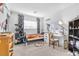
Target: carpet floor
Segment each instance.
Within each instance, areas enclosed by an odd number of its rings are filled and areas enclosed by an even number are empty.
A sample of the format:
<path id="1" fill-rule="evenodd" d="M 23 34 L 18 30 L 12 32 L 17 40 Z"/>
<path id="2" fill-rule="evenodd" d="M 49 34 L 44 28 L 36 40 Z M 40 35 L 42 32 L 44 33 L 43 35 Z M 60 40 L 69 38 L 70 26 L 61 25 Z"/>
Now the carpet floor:
<path id="1" fill-rule="evenodd" d="M 20 45 L 15 45 L 14 48 L 14 56 L 71 56 L 69 53 L 69 51 L 64 49 L 65 48 L 59 47 L 53 48 L 52 46 L 48 47 L 50 46 L 43 46 L 37 47 L 33 44 L 30 44 L 26 46 L 22 44 Z"/>

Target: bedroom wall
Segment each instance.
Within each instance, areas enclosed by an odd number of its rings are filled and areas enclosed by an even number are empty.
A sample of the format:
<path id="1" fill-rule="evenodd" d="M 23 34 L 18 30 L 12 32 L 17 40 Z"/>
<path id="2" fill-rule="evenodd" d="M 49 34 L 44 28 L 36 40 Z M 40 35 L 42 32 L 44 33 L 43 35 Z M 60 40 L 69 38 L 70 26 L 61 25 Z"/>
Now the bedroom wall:
<path id="1" fill-rule="evenodd" d="M 0 12 L 0 24 L 6 20 L 6 14 L 1 14 Z M 0 32 L 3 32 L 2 28 L 1 30 L 1 25 L 0 27 Z"/>
<path id="2" fill-rule="evenodd" d="M 4 22 L 6 20 L 8 11 L 4 6 L 4 8 L 3 12 L 4 10 L 3 14 L 0 10 L 0 25 L 3 23 L 1 22 Z M 1 26 L 0 27 L 0 32 L 3 32 L 3 29 L 1 29 Z M 0 7 L 1 7 L 1 6 L 0 5 Z"/>
<path id="3" fill-rule="evenodd" d="M 79 4 L 76 4 L 72 5 L 57 12 L 51 15 L 53 16 L 49 17 L 50 19 L 48 22 L 48 23 L 53 24 L 55 29 L 59 28 L 58 29 L 61 27 L 58 25 L 58 21 L 60 20 L 63 20 L 64 24 L 64 27 L 68 28 L 67 25 L 68 27 L 68 22 L 72 20 L 76 17 L 79 16 Z M 46 23 L 45 21 L 44 23 Z M 46 19 L 45 20 L 46 22 Z M 45 25 L 45 27 L 46 27 L 46 26 Z"/>
<path id="4" fill-rule="evenodd" d="M 12 12 L 11 16 L 9 20 L 9 31 L 15 33 L 15 27 L 16 29 L 15 24 L 19 23 L 18 22 L 18 13 L 16 12 Z M 36 19 L 37 17 L 24 14 L 24 20 L 27 20 L 36 21 Z M 23 31 L 27 32 L 25 33 L 28 34 L 36 34 L 37 33 L 37 29 L 27 29 Z M 43 32 L 43 18 L 40 18 L 40 32 Z"/>
<path id="5" fill-rule="evenodd" d="M 8 25 L 9 25 L 9 31 L 15 33 L 15 27 L 16 29 L 15 24 L 18 24 L 18 14 L 16 12 L 12 12 L 11 16 L 10 17 Z"/>

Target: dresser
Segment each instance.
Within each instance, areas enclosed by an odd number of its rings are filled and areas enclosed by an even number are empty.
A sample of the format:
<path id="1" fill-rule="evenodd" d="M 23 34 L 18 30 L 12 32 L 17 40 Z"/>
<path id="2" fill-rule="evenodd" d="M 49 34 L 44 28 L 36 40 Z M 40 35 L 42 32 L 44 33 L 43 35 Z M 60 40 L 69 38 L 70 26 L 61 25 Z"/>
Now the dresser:
<path id="1" fill-rule="evenodd" d="M 0 33 L 0 56 L 12 56 L 13 54 L 13 34 L 11 33 Z"/>

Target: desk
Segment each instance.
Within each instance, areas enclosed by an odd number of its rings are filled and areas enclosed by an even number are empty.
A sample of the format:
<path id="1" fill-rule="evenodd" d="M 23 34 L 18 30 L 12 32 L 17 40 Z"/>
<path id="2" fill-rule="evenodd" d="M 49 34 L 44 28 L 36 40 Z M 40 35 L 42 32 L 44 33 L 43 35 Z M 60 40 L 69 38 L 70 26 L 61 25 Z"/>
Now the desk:
<path id="1" fill-rule="evenodd" d="M 49 39 L 51 39 L 50 42 L 50 44 L 52 40 L 53 48 L 56 42 L 58 46 L 61 46 L 62 44 L 61 40 L 62 41 L 61 37 L 62 39 L 63 35 L 54 33 L 53 35 L 52 33 L 53 37 L 51 38 Z"/>

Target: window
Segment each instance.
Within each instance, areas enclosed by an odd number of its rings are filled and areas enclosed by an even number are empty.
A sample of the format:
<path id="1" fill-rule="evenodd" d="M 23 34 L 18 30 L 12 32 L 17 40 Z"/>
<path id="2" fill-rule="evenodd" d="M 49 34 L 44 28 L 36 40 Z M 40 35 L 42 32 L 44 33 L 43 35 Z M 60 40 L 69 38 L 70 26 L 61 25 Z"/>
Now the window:
<path id="1" fill-rule="evenodd" d="M 37 21 L 34 21 L 24 20 L 24 29 L 37 29 Z"/>

